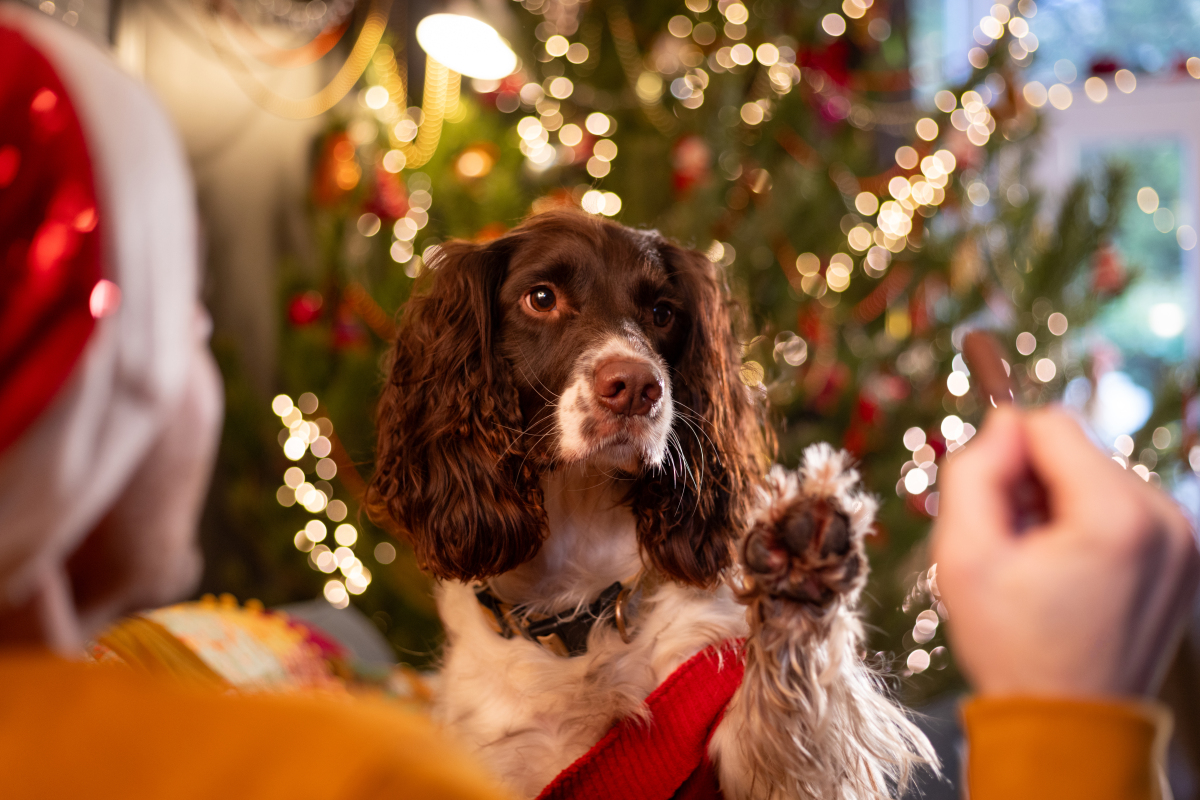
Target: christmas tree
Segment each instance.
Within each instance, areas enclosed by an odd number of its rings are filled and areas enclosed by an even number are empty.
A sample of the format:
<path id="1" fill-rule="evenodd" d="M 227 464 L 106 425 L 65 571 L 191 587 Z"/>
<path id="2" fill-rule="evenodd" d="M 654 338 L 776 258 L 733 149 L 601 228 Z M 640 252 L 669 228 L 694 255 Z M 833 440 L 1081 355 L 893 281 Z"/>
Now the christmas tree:
<path id="1" fill-rule="evenodd" d="M 925 101 L 913 96 L 903 6 L 884 0 L 784 3 L 697 0 L 640 3 L 525 0 L 513 4 L 512 43 L 523 65 L 509 77 L 465 83 L 433 60 L 426 63 L 421 98 L 407 80 L 424 56 L 403 50 L 404 31 L 393 31 L 375 51 L 357 93 L 335 108 L 314 153 L 310 211 L 321 271 L 315 282 L 294 264 L 281 265 L 284 360 L 273 407 L 249 391 L 228 356 L 229 418 L 209 528 L 207 587 L 274 603 L 322 594 L 337 606 L 353 602 L 374 618 L 406 661 L 422 663 L 436 646 L 437 628 L 428 588 L 406 547 L 360 514 L 361 493 L 371 470 L 373 405 L 381 379 L 380 363 L 428 250 L 453 236 L 486 241 L 540 208 L 566 203 L 679 239 L 724 267 L 742 313 L 743 381 L 761 390 L 778 433 L 780 462 L 794 466 L 804 445 L 824 439 L 856 454 L 867 485 L 884 500 L 872 548 L 873 574 L 865 610 L 876 629 L 872 659 L 901 677 L 906 698 L 914 702 L 955 685 L 958 679 L 938 625 L 946 616 L 922 545 L 938 504 L 937 467 L 972 436 L 983 415 L 959 350 L 964 329 L 993 328 L 1009 348 L 1012 375 L 1021 399 L 1031 405 L 1057 398 L 1071 380 L 1092 375 L 1086 324 L 1132 278 L 1111 242 L 1130 189 L 1119 166 L 1078 182 L 1051 208 L 1026 176 L 1038 143 L 1040 86 L 1021 82 L 1038 44 L 1027 23 L 1037 10 L 1030 0 L 995 7 L 979 26 L 991 44 L 970 51 L 971 76 Z M 1168 481 L 1183 468 L 1196 435 L 1178 419 L 1190 376 L 1171 373 L 1147 428 L 1115 454 L 1147 479 Z"/>

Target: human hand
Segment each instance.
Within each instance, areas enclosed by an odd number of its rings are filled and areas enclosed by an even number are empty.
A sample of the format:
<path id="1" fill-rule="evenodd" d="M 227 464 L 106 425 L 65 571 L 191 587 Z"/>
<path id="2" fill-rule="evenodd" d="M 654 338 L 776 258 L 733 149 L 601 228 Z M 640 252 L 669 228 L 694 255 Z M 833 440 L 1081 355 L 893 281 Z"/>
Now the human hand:
<path id="1" fill-rule="evenodd" d="M 990 412 L 980 434 L 944 468 L 939 518 L 931 536 L 938 588 L 949 611 L 949 636 L 959 665 L 979 693 L 1086 697 L 1142 694 L 1152 689 L 1165 648 L 1173 643 L 1200 582 L 1200 555 L 1190 526 L 1172 500 L 1099 452 L 1071 417 L 1056 408 L 1025 412 L 1002 406 Z M 1048 519 L 1034 527 L 1019 531 L 1012 490 L 1031 473 L 1047 491 Z"/>

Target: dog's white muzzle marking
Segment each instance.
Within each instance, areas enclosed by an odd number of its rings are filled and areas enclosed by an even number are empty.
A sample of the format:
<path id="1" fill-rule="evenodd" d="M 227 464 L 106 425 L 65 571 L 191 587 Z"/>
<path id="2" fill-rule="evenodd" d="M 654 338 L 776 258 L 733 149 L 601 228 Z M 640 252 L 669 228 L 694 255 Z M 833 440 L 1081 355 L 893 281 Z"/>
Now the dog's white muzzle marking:
<path id="1" fill-rule="evenodd" d="M 568 462 L 595 460 L 606 465 L 627 467 L 637 459 L 647 466 L 660 466 L 665 459 L 674 413 L 674 409 L 668 365 L 652 348 L 639 329 L 631 323 L 626 323 L 622 333 L 612 335 L 580 356 L 567 386 L 556 403 L 555 413 L 560 432 L 559 457 Z M 597 400 L 594 382 L 595 369 L 609 360 L 625 360 L 637 362 L 649 367 L 662 388 L 661 396 L 645 416 L 624 416 L 613 413 Z"/>

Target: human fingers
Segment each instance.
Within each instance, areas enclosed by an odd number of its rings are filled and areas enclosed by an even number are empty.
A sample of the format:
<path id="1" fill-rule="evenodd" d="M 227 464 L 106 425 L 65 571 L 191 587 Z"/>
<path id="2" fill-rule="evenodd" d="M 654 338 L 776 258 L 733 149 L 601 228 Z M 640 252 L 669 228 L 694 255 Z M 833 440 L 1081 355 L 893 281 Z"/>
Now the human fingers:
<path id="1" fill-rule="evenodd" d="M 1121 468 L 1091 442 L 1073 417 L 1059 408 L 1047 407 L 1030 413 L 1026 422 L 1031 465 L 1039 480 L 1046 488 L 1054 520 L 1063 523 L 1067 529 L 1084 536 L 1104 535 L 1120 540 L 1131 555 L 1141 550 L 1161 549 L 1169 560 L 1171 570 L 1185 570 L 1187 575 L 1200 568 L 1193 528 L 1174 500 L 1130 471 Z"/>
<path id="2" fill-rule="evenodd" d="M 1045 489 L 1054 516 L 1068 515 L 1078 510 L 1096 510 L 1107 506 L 1129 506 L 1129 498 L 1136 498 L 1139 503 L 1145 499 L 1143 489 L 1135 486 L 1136 478 L 1124 472 L 1090 440 L 1075 418 L 1059 407 L 1047 406 L 1029 412 L 1025 421 L 1030 465 L 1035 476 Z M 1133 509 L 1121 508 L 1127 512 Z"/>
<path id="3" fill-rule="evenodd" d="M 933 532 L 933 557 L 939 564 L 949 555 L 959 552 L 981 554 L 998 546 L 1012 534 L 1011 488 L 1026 470 L 1025 436 L 1022 429 L 1022 413 L 1008 405 L 990 412 L 980 432 L 962 452 L 949 460 L 943 471 L 939 516 Z"/>
<path id="4" fill-rule="evenodd" d="M 1174 500 L 1130 471 L 1122 469 L 1092 444 L 1076 421 L 1060 408 L 1048 407 L 1030 413 L 1026 422 L 1030 460 L 1036 475 L 1047 489 L 1056 521 L 1084 535 L 1105 534 L 1121 542 L 1121 550 L 1130 556 L 1148 557 L 1148 553 L 1159 552 L 1162 564 L 1160 574 L 1164 579 L 1178 575 L 1180 580 L 1194 581 L 1192 574 L 1200 570 L 1200 559 L 1192 527 Z"/>

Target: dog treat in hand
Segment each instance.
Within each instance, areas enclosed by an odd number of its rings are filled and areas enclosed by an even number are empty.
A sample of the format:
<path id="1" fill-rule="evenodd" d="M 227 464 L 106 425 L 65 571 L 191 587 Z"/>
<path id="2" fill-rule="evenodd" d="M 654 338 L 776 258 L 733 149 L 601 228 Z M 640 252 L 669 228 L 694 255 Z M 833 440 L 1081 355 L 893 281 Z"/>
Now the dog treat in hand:
<path id="1" fill-rule="evenodd" d="M 999 343 L 991 333 L 975 329 L 964 336 L 962 351 L 975 382 L 980 398 L 994 407 L 1004 404 L 1018 404 L 1011 383 L 1008 370 Z M 1047 497 L 1044 487 L 1032 472 L 1028 473 L 1012 487 L 1012 498 L 1017 530 L 1025 530 L 1044 522 L 1049 518 Z"/>
<path id="2" fill-rule="evenodd" d="M 975 330 L 964 335 L 962 351 L 964 359 L 975 380 L 981 399 L 995 406 L 1004 403 L 1016 403 L 1015 395 L 1012 389 L 1008 369 L 1002 356 L 1000 347 L 994 336 L 985 331 Z"/>

